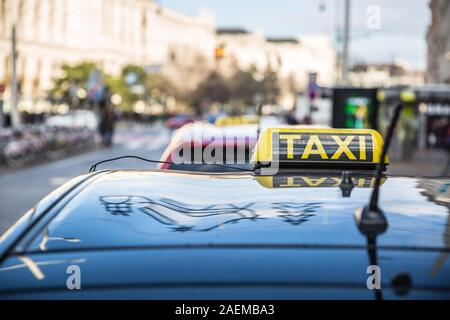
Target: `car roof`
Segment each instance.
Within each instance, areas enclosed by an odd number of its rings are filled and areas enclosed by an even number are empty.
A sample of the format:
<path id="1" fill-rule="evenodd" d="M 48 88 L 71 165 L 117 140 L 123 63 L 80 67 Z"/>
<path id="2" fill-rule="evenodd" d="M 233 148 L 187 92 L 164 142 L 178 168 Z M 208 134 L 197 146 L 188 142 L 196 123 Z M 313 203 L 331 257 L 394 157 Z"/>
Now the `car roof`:
<path id="1" fill-rule="evenodd" d="M 360 234 L 354 222 L 354 212 L 366 204 L 372 189 L 355 187 L 348 198 L 343 197 L 340 188 L 336 186 L 318 187 L 317 182 L 302 188 L 268 188 L 257 181 L 254 175 L 248 173 L 232 174 L 211 174 L 156 171 L 110 171 L 93 180 L 75 194 L 68 197 L 68 201 L 53 212 L 54 218 L 39 232 L 24 250 L 28 251 L 75 250 L 98 248 L 119 248 L 172 245 L 196 245 L 219 244 L 226 245 L 245 244 L 262 245 L 266 244 L 285 245 L 311 244 L 316 245 L 365 246 L 365 237 Z M 379 245 L 387 247 L 415 247 L 425 249 L 449 249 L 448 233 L 449 223 L 448 204 L 449 190 L 443 192 L 442 186 L 449 185 L 450 179 L 429 179 L 398 177 L 388 177 L 381 188 L 380 204 L 388 217 L 389 225 L 388 231 L 379 239 Z"/>
<path id="2" fill-rule="evenodd" d="M 390 299 L 402 297 L 437 299 L 450 298 L 448 254 L 450 250 L 449 231 L 449 178 L 436 179 L 397 177 L 387 177 L 382 185 L 380 203 L 389 220 L 388 231 L 379 236 L 375 249 L 367 245 L 366 238 L 359 233 L 353 219 L 354 211 L 367 203 L 370 190 L 358 182 L 348 198 L 343 197 L 342 189 L 319 178 L 300 188 L 269 188 L 253 174 L 214 174 L 154 171 L 100 171 L 71 180 L 39 203 L 37 207 L 25 215 L 12 230 L 0 239 L 0 249 L 14 244 L 3 258 L 0 267 L 0 298 L 17 299 L 52 298 L 191 299 L 283 299 L 315 298 L 324 299 L 372 299 L 375 295 L 366 286 L 369 257 L 377 249 L 382 275 L 383 298 Z M 82 290 L 66 290 L 67 270 L 76 266 L 82 270 Z M 326 172 L 332 180 L 338 172 Z M 365 175 L 350 173 L 358 180 Z"/>

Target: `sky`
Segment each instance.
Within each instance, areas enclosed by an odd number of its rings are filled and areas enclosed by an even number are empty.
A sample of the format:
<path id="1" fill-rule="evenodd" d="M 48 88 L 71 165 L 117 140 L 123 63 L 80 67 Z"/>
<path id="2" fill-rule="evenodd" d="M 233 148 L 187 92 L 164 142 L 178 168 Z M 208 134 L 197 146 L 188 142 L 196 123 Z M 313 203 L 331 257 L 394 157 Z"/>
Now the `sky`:
<path id="1" fill-rule="evenodd" d="M 428 0 L 351 0 L 351 25 L 350 62 L 355 63 L 388 63 L 398 59 L 406 60 L 414 69 L 426 69 L 426 38 L 427 28 L 431 20 L 431 13 L 428 6 Z M 201 9 L 209 9 L 215 13 L 217 27 L 242 27 L 251 31 L 262 31 L 266 36 L 287 37 L 325 33 L 336 39 L 336 30 L 342 28 L 344 12 L 344 0 L 192 0 L 157 0 L 164 6 L 191 15 L 197 15 Z M 374 19 L 379 16 L 379 29 L 369 29 L 366 24 Z M 375 5 L 376 12 L 369 10 Z"/>

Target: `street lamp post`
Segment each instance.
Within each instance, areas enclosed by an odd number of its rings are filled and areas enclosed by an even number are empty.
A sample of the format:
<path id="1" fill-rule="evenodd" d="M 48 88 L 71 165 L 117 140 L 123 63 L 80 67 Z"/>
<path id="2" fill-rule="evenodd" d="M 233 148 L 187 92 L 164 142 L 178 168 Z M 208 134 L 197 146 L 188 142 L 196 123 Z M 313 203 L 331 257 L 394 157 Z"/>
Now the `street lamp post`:
<path id="1" fill-rule="evenodd" d="M 13 127 L 20 125 L 20 117 L 18 111 L 18 92 L 17 69 L 17 38 L 16 40 L 17 34 L 16 26 L 17 18 L 17 0 L 12 0 L 12 24 L 11 33 L 12 65 L 11 91 L 11 103 L 10 107 L 11 123 Z"/>
<path id="2" fill-rule="evenodd" d="M 345 0 L 344 27 L 343 43 L 342 58 L 342 65 L 341 67 L 342 71 L 342 75 L 341 79 L 343 84 L 345 85 L 348 83 L 348 79 L 349 47 L 349 41 L 350 19 L 350 12 L 351 0 Z"/>

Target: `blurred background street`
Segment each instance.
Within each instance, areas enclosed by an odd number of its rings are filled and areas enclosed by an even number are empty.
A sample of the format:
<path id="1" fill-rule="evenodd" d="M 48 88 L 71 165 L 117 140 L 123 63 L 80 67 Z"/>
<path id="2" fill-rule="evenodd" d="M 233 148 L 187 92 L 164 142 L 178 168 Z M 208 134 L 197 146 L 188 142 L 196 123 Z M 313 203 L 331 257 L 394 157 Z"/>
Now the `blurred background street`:
<path id="1" fill-rule="evenodd" d="M 37 202 L 53 190 L 74 177 L 87 173 L 94 163 L 106 159 L 130 154 L 145 157 L 151 159 L 159 159 L 169 140 L 170 134 L 160 123 L 150 127 L 137 127 L 130 128 L 126 126 L 120 127 L 114 139 L 114 144 L 112 148 L 99 148 L 88 152 L 52 162 L 33 165 L 23 169 L 14 169 L 4 166 L 0 167 L 0 202 L 2 206 L 0 218 L 0 233 L 4 231 L 23 213 L 34 206 Z M 131 160 L 110 164 L 105 164 L 107 168 L 125 169 L 131 167 L 137 169 L 150 169 L 156 166 L 150 163 Z"/>
<path id="2" fill-rule="evenodd" d="M 342 128 L 370 128 L 385 133 L 394 108 L 401 101 L 405 106 L 390 152 L 389 175 L 449 176 L 450 135 L 450 0 L 389 1 L 385 0 L 304 0 L 257 1 L 163 0 L 0 0 L 0 234 L 45 195 L 71 178 L 87 172 L 94 162 L 130 154 L 159 161 L 176 130 L 189 123 L 200 122 L 216 126 L 247 124 L 260 125 L 263 120 L 274 125 L 297 125 Z M 108 168 L 155 168 L 152 164 L 131 160 L 107 164 Z"/>

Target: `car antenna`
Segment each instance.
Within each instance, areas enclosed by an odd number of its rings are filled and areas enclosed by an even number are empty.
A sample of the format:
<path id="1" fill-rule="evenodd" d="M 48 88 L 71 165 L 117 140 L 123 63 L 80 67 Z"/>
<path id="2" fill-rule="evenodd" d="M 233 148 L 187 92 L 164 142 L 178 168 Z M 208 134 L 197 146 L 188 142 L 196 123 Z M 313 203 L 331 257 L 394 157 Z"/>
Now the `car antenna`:
<path id="1" fill-rule="evenodd" d="M 385 167 L 385 160 L 390 144 L 392 140 L 394 131 L 398 122 L 403 105 L 401 102 L 395 108 L 394 113 L 389 125 L 386 137 L 375 175 L 375 181 L 374 188 L 372 192 L 369 204 L 363 208 L 358 209 L 355 214 L 355 220 L 361 233 L 365 235 L 367 239 L 367 246 L 370 266 L 377 266 L 377 244 L 376 242 L 377 236 L 385 232 L 388 226 L 387 219 L 383 212 L 378 206 L 379 191 L 380 187 L 382 174 Z M 381 288 L 375 288 L 374 292 L 376 300 L 382 300 L 383 296 Z"/>
<path id="2" fill-rule="evenodd" d="M 355 218 L 359 229 L 364 235 L 376 237 L 378 235 L 386 231 L 388 225 L 387 220 L 383 212 L 378 206 L 379 192 L 382 174 L 385 167 L 385 159 L 392 140 L 394 131 L 399 119 L 401 111 L 403 107 L 403 103 L 399 103 L 395 108 L 394 113 L 389 125 L 384 145 L 382 151 L 380 159 L 378 163 L 375 175 L 375 181 L 369 204 L 363 208 L 358 209 L 355 214 Z"/>

